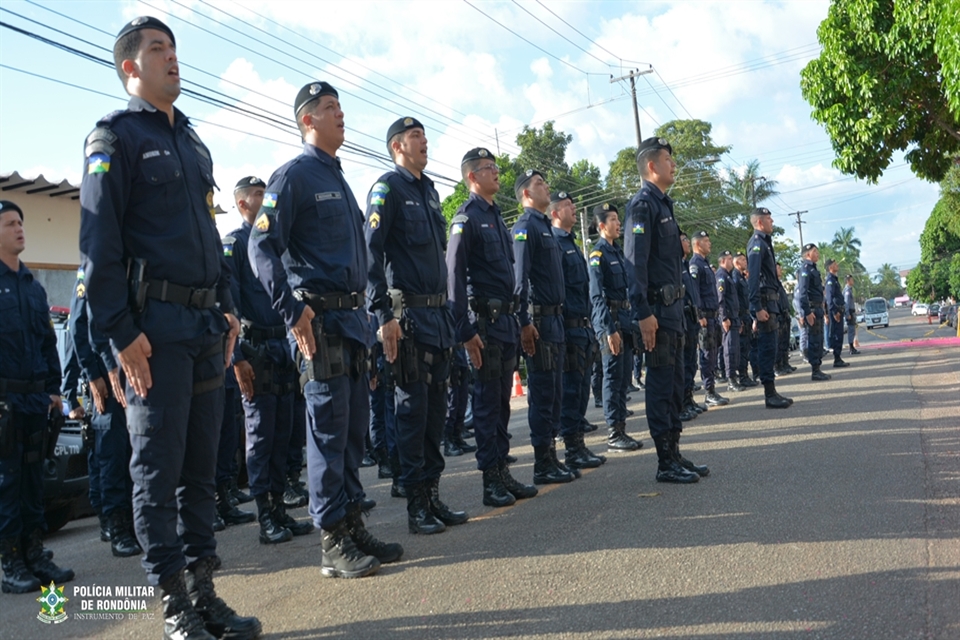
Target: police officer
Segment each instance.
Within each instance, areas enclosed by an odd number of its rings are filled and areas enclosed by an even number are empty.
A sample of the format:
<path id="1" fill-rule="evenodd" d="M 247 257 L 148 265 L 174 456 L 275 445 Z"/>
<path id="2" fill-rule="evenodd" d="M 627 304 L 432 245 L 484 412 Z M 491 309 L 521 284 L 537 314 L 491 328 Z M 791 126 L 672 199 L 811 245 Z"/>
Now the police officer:
<path id="1" fill-rule="evenodd" d="M 466 442 L 463 435 L 466 412 L 469 395 L 472 387 L 472 381 L 470 367 L 462 343 L 455 346 L 447 396 L 447 413 L 444 431 L 444 455 L 448 457 L 458 457 L 467 453 L 474 453 L 478 448 Z"/>
<path id="2" fill-rule="evenodd" d="M 302 87 L 295 98 L 294 113 L 304 142 L 303 153 L 279 168 L 269 180 L 260 213 L 253 224 L 248 252 L 254 270 L 290 332 L 289 340 L 299 351 L 302 384 L 307 406 L 307 454 L 311 517 L 322 533 L 321 573 L 326 577 L 361 577 L 375 573 L 383 562 L 393 562 L 403 554 L 400 545 L 382 543 L 365 529 L 360 506 L 365 494 L 358 475 L 369 424 L 369 346 L 372 342 L 365 307 L 367 264 L 362 212 L 343 175 L 336 153 L 344 141 L 343 115 L 337 91 L 326 82 L 312 82 Z"/>
<path id="3" fill-rule="evenodd" d="M 786 311 L 778 315 L 779 322 L 778 327 L 778 350 L 775 365 L 775 376 L 779 377 L 793 372 L 797 369 L 789 364 L 789 354 L 790 328 L 793 320 L 789 313 L 790 301 L 782 282 L 782 265 L 778 261 L 777 268 L 779 299 L 779 308 Z"/>
<path id="4" fill-rule="evenodd" d="M 676 166 L 670 144 L 664 138 L 648 138 L 639 145 L 636 160 L 643 185 L 627 204 L 625 252 L 632 275 L 630 293 L 646 354 L 647 376 L 645 399 L 647 422 L 656 447 L 658 462 L 656 481 L 687 484 L 698 482 L 700 477 L 709 475 L 709 468 L 695 464 L 681 455 L 679 445 L 682 429 L 680 417 L 684 388 L 684 367 L 681 344 L 684 332 L 682 299 L 684 295 L 682 272 L 684 251 L 673 209 L 673 202 L 666 193 L 675 181 Z"/>
<path id="5" fill-rule="evenodd" d="M 825 290 L 825 298 L 827 310 L 826 318 L 828 327 L 829 341 L 829 348 L 833 351 L 834 357 L 833 368 L 841 368 L 848 367 L 849 363 L 843 361 L 841 357 L 843 342 L 843 330 L 845 319 L 845 308 L 844 293 L 841 287 L 837 274 L 839 270 L 839 265 L 834 259 L 827 259 L 826 263 L 827 271 Z"/>
<path id="6" fill-rule="evenodd" d="M 700 370 L 705 392 L 705 403 L 709 406 L 722 406 L 728 404 L 730 400 L 715 392 L 715 372 L 717 360 L 718 343 L 720 339 L 720 327 L 718 323 L 719 303 L 715 273 L 706 259 L 711 250 L 711 241 L 707 232 L 702 230 L 693 235 L 693 254 L 689 263 L 689 271 L 697 286 L 700 298 L 698 310 L 699 323 L 701 327 L 699 339 L 700 345 Z"/>
<path id="7" fill-rule="evenodd" d="M 369 192 L 365 230 L 369 259 L 368 309 L 378 317 L 385 355 L 395 386 L 396 433 L 401 472 L 400 483 L 405 487 L 408 504 L 408 527 L 411 533 L 432 534 L 467 521 L 467 513 L 451 510 L 439 497 L 439 480 L 445 465 L 440 446 L 445 420 L 447 382 L 455 343 L 453 319 L 447 301 L 446 224 L 432 180 L 423 173 L 428 161 L 428 145 L 423 125 L 414 117 L 403 117 L 392 123 L 386 134 L 387 146 L 396 168 L 380 177 Z"/>
<path id="8" fill-rule="evenodd" d="M 719 267 L 716 273 L 720 323 L 723 333 L 723 355 L 729 390 L 737 392 L 745 390 L 738 379 L 741 320 L 738 289 L 732 274 L 735 270 L 733 263 L 733 254 L 729 251 L 723 251 L 719 257 Z"/>
<path id="9" fill-rule="evenodd" d="M 74 356 L 89 387 L 93 400 L 93 410 L 90 423 L 93 439 L 88 454 L 91 505 L 96 509 L 105 527 L 112 554 L 118 557 L 136 556 L 143 551 L 133 535 L 132 483 L 128 469 L 131 453 L 123 407 L 110 392 L 107 372 L 118 367 L 104 337 L 89 324 L 84 267 L 78 269 L 77 281 L 71 300 L 69 323 L 69 334 L 72 338 L 67 357 Z"/>
<path id="10" fill-rule="evenodd" d="M 846 314 L 847 333 L 848 339 L 849 351 L 851 355 L 855 355 L 861 352 L 855 346 L 857 332 L 856 309 L 853 290 L 854 284 L 854 279 L 853 275 L 849 274 L 845 276 L 845 286 L 843 292 L 844 303 Z"/>
<path id="11" fill-rule="evenodd" d="M 808 329 L 807 338 L 806 358 L 812 369 L 811 379 L 815 381 L 825 381 L 831 379 L 830 375 L 821 371 L 824 331 L 824 294 L 821 276 L 817 266 L 819 251 L 815 244 L 810 243 L 803 246 L 803 261 L 797 273 L 797 284 L 794 295 L 795 303 L 799 310 L 798 320 Z"/>
<path id="12" fill-rule="evenodd" d="M 510 397 L 512 379 L 517 366 L 518 330 L 514 293 L 516 286 L 512 241 L 494 197 L 500 190 L 499 171 L 494 156 L 488 149 L 478 147 L 468 151 L 461 161 L 461 174 L 471 193 L 451 222 L 446 262 L 449 274 L 448 291 L 458 338 L 463 344 L 469 360 L 476 370 L 473 398 L 473 410 L 477 465 L 483 476 L 483 504 L 498 507 L 514 504 L 517 499 L 534 497 L 538 491 L 534 485 L 523 485 L 513 478 L 508 468 Z"/>
<path id="13" fill-rule="evenodd" d="M 166 637 L 208 638 L 211 632 L 252 639 L 262 632 L 258 619 L 239 617 L 215 593 L 212 576 L 217 554 L 212 525 L 214 518 L 214 465 L 223 405 L 223 372 L 240 325 L 233 316 L 228 277 L 213 216 L 213 164 L 208 150 L 193 130 L 188 119 L 172 105 L 181 91 L 174 34 L 156 18 L 140 17 L 123 26 L 114 45 L 114 64 L 131 98 L 127 109 L 105 116 L 86 140 L 81 199 L 80 249 L 85 265 L 91 323 L 108 337 L 126 377 L 126 389 L 113 389 L 126 405 L 132 451 L 131 468 L 136 532 L 145 553 L 143 562 L 150 584 L 162 587 Z"/>
<path id="14" fill-rule="evenodd" d="M 590 294 L 592 305 L 591 318 L 594 332 L 600 344 L 603 366 L 603 407 L 608 429 L 607 447 L 610 452 L 634 451 L 642 447 L 641 443 L 626 434 L 626 389 L 629 382 L 631 354 L 624 340 L 624 332 L 631 330 L 632 316 L 628 292 L 628 276 L 624 254 L 616 242 L 620 235 L 621 224 L 617 207 L 604 202 L 593 209 L 593 222 L 600 236 L 589 255 Z"/>
<path id="15" fill-rule="evenodd" d="M 535 453 L 534 484 L 570 483 L 576 476 L 558 462 L 554 447 L 554 437 L 559 432 L 562 395 L 562 374 L 565 352 L 565 336 L 563 318 L 563 305 L 565 294 L 564 276 L 559 244 L 546 213 L 550 203 L 549 187 L 540 171 L 530 169 L 519 174 L 514 185 L 515 194 L 524 209 L 513 228 L 513 244 L 521 346 L 526 357 L 528 392 L 528 418 L 532 445 Z"/>
<path id="16" fill-rule="evenodd" d="M 680 235 L 681 244 L 684 256 L 682 267 L 682 282 L 684 286 L 683 313 L 684 339 L 683 351 L 684 367 L 684 395 L 682 409 L 679 416 L 682 421 L 687 421 L 708 410 L 707 405 L 698 403 L 693 398 L 695 377 L 698 367 L 698 339 L 700 328 L 700 324 L 697 311 L 700 305 L 699 289 L 689 270 L 688 258 L 692 252 L 691 244 L 686 233 L 681 230 Z"/>
<path id="17" fill-rule="evenodd" d="M 747 268 L 747 259 L 744 254 L 739 252 L 734 258 L 734 268 L 731 274 L 735 286 L 737 290 L 741 324 L 739 338 L 739 361 L 736 367 L 739 385 L 746 388 L 759 386 L 749 374 L 748 367 L 753 331 L 753 319 L 750 314 L 749 301 L 749 287 L 745 273 Z"/>
<path id="18" fill-rule="evenodd" d="M 296 375 L 291 357 L 283 318 L 272 306 L 271 299 L 251 268 L 248 252 L 251 230 L 262 205 L 266 184 L 254 175 L 239 180 L 234 189 L 234 199 L 244 223 L 223 238 L 223 253 L 232 270 L 231 291 L 242 324 L 240 344 L 234 351 L 234 370 L 239 387 L 244 413 L 246 464 L 250 491 L 256 503 L 260 528 L 259 541 L 265 545 L 290 541 L 294 535 L 306 535 L 314 529 L 311 522 L 298 522 L 287 513 L 283 498 L 288 450 L 293 425 Z M 221 516 L 227 524 L 254 521 L 254 516 L 230 506 L 227 486 L 219 484 L 217 488 L 217 506 Z"/>
<path id="19" fill-rule="evenodd" d="M 573 228 L 577 221 L 576 209 L 570 195 L 564 191 L 551 193 L 549 207 L 552 230 L 559 247 L 563 272 L 564 294 L 563 315 L 565 350 L 562 378 L 562 394 L 560 414 L 560 432 L 566 448 L 564 463 L 569 469 L 596 468 L 606 461 L 606 457 L 593 454 L 586 446 L 584 440 L 584 423 L 590 391 L 589 369 L 594 359 L 594 343 L 590 334 L 591 307 L 587 264 L 581 251 L 574 241 Z"/>
<path id="20" fill-rule="evenodd" d="M 19 258 L 25 247 L 22 209 L 12 201 L 0 200 L 0 565 L 4 574 L 0 586 L 5 593 L 24 593 L 40 590 L 41 585 L 66 582 L 76 577 L 72 570 L 58 568 L 44 551 L 42 541 L 46 528 L 43 507 L 43 474 L 48 416 L 61 418 L 61 369 L 45 290 Z"/>
<path id="21" fill-rule="evenodd" d="M 757 324 L 758 364 L 760 379 L 764 387 L 765 405 L 769 408 L 786 408 L 792 404 L 792 400 L 777 393 L 775 385 L 774 365 L 777 353 L 777 331 L 779 324 L 778 315 L 787 311 L 780 308 L 776 262 L 771 235 L 773 227 L 772 215 L 767 208 L 756 208 L 749 219 L 755 231 L 747 243 L 749 299 L 750 311 Z"/>

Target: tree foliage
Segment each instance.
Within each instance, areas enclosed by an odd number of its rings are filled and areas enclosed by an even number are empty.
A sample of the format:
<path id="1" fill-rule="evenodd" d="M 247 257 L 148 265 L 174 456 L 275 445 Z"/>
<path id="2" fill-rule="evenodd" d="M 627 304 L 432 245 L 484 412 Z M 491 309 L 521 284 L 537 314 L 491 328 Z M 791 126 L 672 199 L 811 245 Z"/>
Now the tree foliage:
<path id="1" fill-rule="evenodd" d="M 948 297 L 960 298 L 960 167 L 954 166 L 947 174 L 941 184 L 941 196 L 930 215 L 920 236 L 921 260 L 908 277 L 908 292 L 911 297 L 918 300 L 929 301 L 944 299 Z"/>
<path id="2" fill-rule="evenodd" d="M 819 58 L 813 60 L 801 71 L 801 88 L 805 99 L 813 106 L 812 117 L 826 128 L 837 157 L 833 165 L 844 172 L 875 183 L 892 161 L 894 152 L 910 149 L 905 156 L 915 174 L 927 180 L 940 181 L 950 167 L 951 157 L 960 151 L 960 31 L 956 0 L 834 0 L 817 33 L 823 49 Z"/>

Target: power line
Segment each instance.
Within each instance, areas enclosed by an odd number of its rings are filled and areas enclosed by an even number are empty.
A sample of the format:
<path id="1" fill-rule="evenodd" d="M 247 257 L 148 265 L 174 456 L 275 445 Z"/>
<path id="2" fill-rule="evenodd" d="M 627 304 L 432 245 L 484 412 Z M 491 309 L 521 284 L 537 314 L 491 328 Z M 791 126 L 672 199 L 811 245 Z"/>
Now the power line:
<path id="1" fill-rule="evenodd" d="M 567 39 L 555 29 L 549 25 L 547 25 L 544 21 L 524 7 L 516 0 L 512 0 L 514 4 L 552 32 L 562 38 Z M 596 60 L 606 66 L 611 66 L 609 63 L 601 59 L 588 50 L 573 42 L 568 40 L 568 42 Z"/>

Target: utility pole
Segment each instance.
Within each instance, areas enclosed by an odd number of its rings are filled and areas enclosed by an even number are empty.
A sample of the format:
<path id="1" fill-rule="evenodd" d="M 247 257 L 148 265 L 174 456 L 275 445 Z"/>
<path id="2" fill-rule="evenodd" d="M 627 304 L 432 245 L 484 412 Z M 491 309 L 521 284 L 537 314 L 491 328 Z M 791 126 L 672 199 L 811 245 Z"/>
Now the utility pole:
<path id="1" fill-rule="evenodd" d="M 751 195 L 752 203 L 755 210 L 757 208 L 756 185 L 756 181 L 766 181 L 765 176 L 758 176 L 751 178 L 746 178 L 751 184 Z"/>
<path id="2" fill-rule="evenodd" d="M 589 209 L 585 206 L 581 219 L 581 234 L 582 248 L 584 259 L 589 261 L 588 226 L 587 220 L 589 213 Z"/>
<path id="3" fill-rule="evenodd" d="M 799 211 L 786 214 L 786 215 L 791 216 L 795 216 L 797 220 L 795 224 L 799 230 L 800 243 L 801 249 L 803 246 L 802 225 L 804 222 L 801 218 L 802 215 L 809 212 L 805 210 L 803 211 Z"/>
<path id="4" fill-rule="evenodd" d="M 654 70 L 651 64 L 648 69 L 642 71 L 638 69 L 632 70 L 626 75 L 616 78 L 611 77 L 610 83 L 618 82 L 626 79 L 630 79 L 631 93 L 632 93 L 634 118 L 635 122 L 635 128 L 638 150 L 642 141 L 641 130 L 639 120 L 639 114 L 636 91 L 635 84 L 636 77 L 652 73 Z"/>

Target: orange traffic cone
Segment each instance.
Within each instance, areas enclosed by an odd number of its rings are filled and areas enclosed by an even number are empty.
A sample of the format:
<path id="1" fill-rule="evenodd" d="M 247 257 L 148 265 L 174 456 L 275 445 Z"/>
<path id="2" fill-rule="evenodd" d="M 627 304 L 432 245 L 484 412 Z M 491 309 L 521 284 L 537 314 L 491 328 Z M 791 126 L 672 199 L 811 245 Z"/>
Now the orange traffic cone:
<path id="1" fill-rule="evenodd" d="M 513 398 L 522 397 L 525 395 L 520 377 L 519 372 L 515 372 L 514 379 L 514 389 L 511 396 Z"/>

